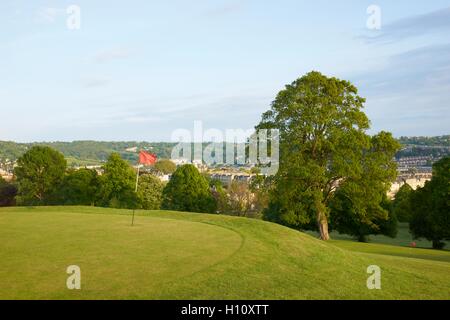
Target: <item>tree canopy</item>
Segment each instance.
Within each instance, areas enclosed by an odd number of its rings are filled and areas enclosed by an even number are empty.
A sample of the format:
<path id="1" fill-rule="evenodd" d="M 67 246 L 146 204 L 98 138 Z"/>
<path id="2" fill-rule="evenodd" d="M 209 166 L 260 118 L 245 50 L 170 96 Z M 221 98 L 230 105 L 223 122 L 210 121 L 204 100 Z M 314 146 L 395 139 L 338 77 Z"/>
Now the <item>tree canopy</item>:
<path id="1" fill-rule="evenodd" d="M 78 170 L 71 170 L 66 174 L 60 192 L 60 202 L 67 205 L 94 205 L 96 202 L 99 190 L 99 178 L 97 172 L 94 170 L 82 168 Z"/>
<path id="2" fill-rule="evenodd" d="M 412 188 L 409 184 L 405 183 L 400 188 L 398 192 L 397 192 L 393 201 L 393 210 L 395 214 L 400 222 L 409 222 L 411 215 L 411 208 L 410 204 L 411 200 L 411 196 L 414 190 Z"/>
<path id="3" fill-rule="evenodd" d="M 40 205 L 51 204 L 55 201 L 56 193 L 63 180 L 67 164 L 63 155 L 59 152 L 48 147 L 42 146 L 33 147 L 19 158 L 15 170 L 15 174 L 18 186 L 19 203 L 23 205 Z"/>
<path id="4" fill-rule="evenodd" d="M 194 165 L 189 164 L 181 166 L 175 171 L 170 180 L 164 189 L 162 207 L 164 209 L 182 211 L 208 213 L 215 213 L 216 208 L 216 204 L 210 190 L 208 182 L 200 173 Z"/>
<path id="5" fill-rule="evenodd" d="M 444 247 L 442 240 L 450 240 L 450 157 L 442 159 L 434 164 L 432 180 L 426 183 L 424 187 L 419 189 L 412 193 L 410 206 L 411 210 L 411 215 L 410 228 L 412 233 L 415 238 L 425 238 L 433 243 L 433 248 L 440 249 Z"/>
<path id="6" fill-rule="evenodd" d="M 138 196 L 140 204 L 142 209 L 149 210 L 156 210 L 160 209 L 162 201 L 162 193 L 164 188 L 164 184 L 159 178 L 154 176 L 150 174 L 144 174 L 139 177 Z"/>
<path id="7" fill-rule="evenodd" d="M 175 172 L 177 168 L 177 167 L 173 161 L 166 159 L 162 159 L 155 163 L 154 168 L 157 171 L 163 174 L 171 174 Z"/>
<path id="8" fill-rule="evenodd" d="M 363 151 L 363 155 L 361 163 L 361 170 L 359 174 L 350 176 L 342 180 L 335 194 L 330 202 L 331 212 L 331 219 L 333 223 L 333 227 L 341 233 L 345 233 L 355 236 L 360 241 L 366 241 L 369 234 L 383 234 L 391 237 L 395 237 L 397 233 L 397 219 L 392 210 L 390 201 L 386 195 L 390 186 L 389 182 L 394 180 L 397 174 L 395 163 L 391 160 L 399 146 L 397 142 L 393 139 L 391 135 L 385 132 L 382 132 L 370 138 L 370 147 Z"/>
<path id="9" fill-rule="evenodd" d="M 16 204 L 15 198 L 17 194 L 17 187 L 12 183 L 10 183 L 6 181 L 0 176 L 0 207 L 13 206 Z"/>
<path id="10" fill-rule="evenodd" d="M 99 195 L 100 205 L 119 208 L 135 208 L 138 202 L 135 190 L 136 172 L 126 161 L 122 159 L 118 153 L 112 153 L 103 167 L 104 174 L 99 177 L 100 187 Z"/>

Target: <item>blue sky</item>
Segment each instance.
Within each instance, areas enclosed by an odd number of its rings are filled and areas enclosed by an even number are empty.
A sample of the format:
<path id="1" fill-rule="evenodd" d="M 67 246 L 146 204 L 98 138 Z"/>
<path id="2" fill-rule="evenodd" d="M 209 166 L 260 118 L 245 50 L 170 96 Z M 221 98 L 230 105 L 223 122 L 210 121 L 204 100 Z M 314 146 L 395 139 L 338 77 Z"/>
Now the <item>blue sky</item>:
<path id="1" fill-rule="evenodd" d="M 396 135 L 450 135 L 450 0 L 416 1 L 393 0 L 373 1 L 354 0 L 330 1 L 255 1 L 247 0 L 225 1 L 48 1 L 2 0 L 0 4 L 0 140 L 30 141 L 81 140 L 122 140 L 169 141 L 173 131 L 179 128 L 192 129 L 194 120 L 202 120 L 204 128 L 233 129 L 249 129 L 258 123 L 262 112 L 266 111 L 279 90 L 297 78 L 312 70 L 350 80 L 360 89 L 360 94 L 367 98 L 366 111 L 372 122 L 371 133 L 386 129 Z M 367 9 L 373 3 L 381 8 L 381 30 L 370 30 L 366 27 Z M 66 8 L 73 3 L 81 8 L 81 30 L 68 30 Z"/>

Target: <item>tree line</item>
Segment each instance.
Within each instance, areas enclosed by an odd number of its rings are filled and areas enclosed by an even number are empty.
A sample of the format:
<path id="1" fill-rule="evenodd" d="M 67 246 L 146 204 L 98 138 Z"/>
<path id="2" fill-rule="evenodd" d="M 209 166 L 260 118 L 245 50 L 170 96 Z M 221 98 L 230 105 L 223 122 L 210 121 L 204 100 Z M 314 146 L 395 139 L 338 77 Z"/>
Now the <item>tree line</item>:
<path id="1" fill-rule="evenodd" d="M 256 210 L 256 204 L 260 198 L 253 195 L 246 183 L 232 182 L 229 188 L 223 187 L 219 181 L 211 180 L 208 175 L 202 175 L 194 165 L 185 165 L 177 168 L 175 164 L 169 160 L 161 160 L 138 177 L 138 187 L 136 192 L 136 170 L 117 153 L 112 153 L 102 167 L 100 175 L 97 170 L 84 168 L 76 170 L 67 167 L 67 162 L 62 153 L 47 146 L 34 146 L 18 159 L 13 183 L 1 182 L 0 189 L 2 197 L 1 205 L 8 206 L 16 204 L 20 206 L 55 205 L 81 205 L 117 208 L 140 209 L 154 210 L 161 209 L 207 213 L 224 213 L 245 216 Z M 172 174 L 169 183 L 162 182 L 160 176 L 164 174 Z"/>

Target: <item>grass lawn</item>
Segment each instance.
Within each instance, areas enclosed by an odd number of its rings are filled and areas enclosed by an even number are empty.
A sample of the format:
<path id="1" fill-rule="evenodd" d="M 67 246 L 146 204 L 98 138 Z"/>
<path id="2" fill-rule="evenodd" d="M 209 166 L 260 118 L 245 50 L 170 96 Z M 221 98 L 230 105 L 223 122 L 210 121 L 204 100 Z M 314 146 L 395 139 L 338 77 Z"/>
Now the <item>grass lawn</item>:
<path id="1" fill-rule="evenodd" d="M 85 207 L 43 207 L 39 208 L 0 208 L 0 299 L 385 299 L 450 299 L 450 252 L 408 248 L 383 244 L 362 244 L 341 240 L 324 243 L 311 236 L 277 225 L 257 220 L 224 216 L 157 211 L 138 211 L 134 228 L 130 225 L 131 211 Z M 367 266 L 376 264 L 382 269 L 382 290 L 367 290 Z M 66 267 L 77 264 L 81 269 L 81 290 L 68 290 L 66 286 Z"/>
<path id="2" fill-rule="evenodd" d="M 355 241 L 355 239 L 348 235 L 340 234 L 336 232 L 331 233 L 331 243 L 341 248 L 348 250 L 365 253 L 381 254 L 385 255 L 425 259 L 450 262 L 450 243 L 445 241 L 446 245 L 445 250 L 430 250 L 432 247 L 432 242 L 424 239 L 416 240 L 413 239 L 409 231 L 409 227 L 407 223 L 399 223 L 397 238 L 392 238 L 380 235 L 369 237 L 369 243 L 360 243 Z M 316 237 L 319 235 L 315 232 L 306 232 L 309 234 Z M 412 249 L 411 245 L 412 241 L 416 242 L 417 247 Z"/>

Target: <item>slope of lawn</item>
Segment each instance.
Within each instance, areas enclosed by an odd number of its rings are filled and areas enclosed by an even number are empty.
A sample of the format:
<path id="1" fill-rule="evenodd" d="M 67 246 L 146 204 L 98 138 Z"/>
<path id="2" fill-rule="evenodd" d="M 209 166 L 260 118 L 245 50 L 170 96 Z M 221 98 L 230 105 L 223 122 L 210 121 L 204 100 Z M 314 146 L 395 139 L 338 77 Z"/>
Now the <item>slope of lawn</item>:
<path id="1" fill-rule="evenodd" d="M 409 230 L 409 225 L 406 223 L 399 223 L 397 236 L 393 238 L 381 235 L 371 235 L 369 238 L 369 243 L 362 243 L 356 242 L 354 238 L 348 235 L 331 232 L 331 238 L 333 239 L 330 243 L 347 250 L 365 253 L 369 253 L 405 257 L 443 261 L 450 263 L 450 244 L 447 240 L 445 250 L 430 250 L 432 247 L 432 242 L 424 239 L 414 240 Z M 317 237 L 319 233 L 307 231 L 307 233 L 313 236 Z M 416 248 L 412 248 L 411 243 L 416 242 Z"/>
<path id="2" fill-rule="evenodd" d="M 134 226 L 130 226 L 132 211 L 84 207 L 42 207 L 38 208 L 0 208 L 0 299 L 450 299 L 450 252 L 439 252 L 440 258 L 432 260 L 436 252 L 431 250 L 424 256 L 422 249 L 396 247 L 392 252 L 352 247 L 347 248 L 339 241 L 324 243 L 311 236 L 277 225 L 257 220 L 222 216 L 159 211 L 138 211 Z M 379 265 L 382 271 L 382 290 L 368 290 L 366 286 L 367 275 L 366 270 L 369 265 Z M 68 290 L 66 286 L 66 267 L 77 264 L 81 269 L 81 290 Z"/>
<path id="3" fill-rule="evenodd" d="M 398 223 L 398 233 L 396 237 L 392 238 L 382 235 L 373 235 L 369 236 L 369 242 L 375 244 L 383 244 L 396 246 L 407 247 L 411 247 L 412 242 L 415 242 L 417 248 L 421 248 L 428 249 L 432 248 L 432 242 L 425 239 L 414 239 L 410 232 L 408 223 Z M 331 232 L 331 238 L 335 240 L 346 240 L 354 242 L 354 238 L 350 235 L 340 234 L 337 231 Z M 450 251 L 450 242 L 443 241 L 446 243 L 445 251 Z M 318 233 L 308 231 L 307 233 L 318 237 Z M 380 248 L 385 248 L 387 247 L 380 246 Z"/>

